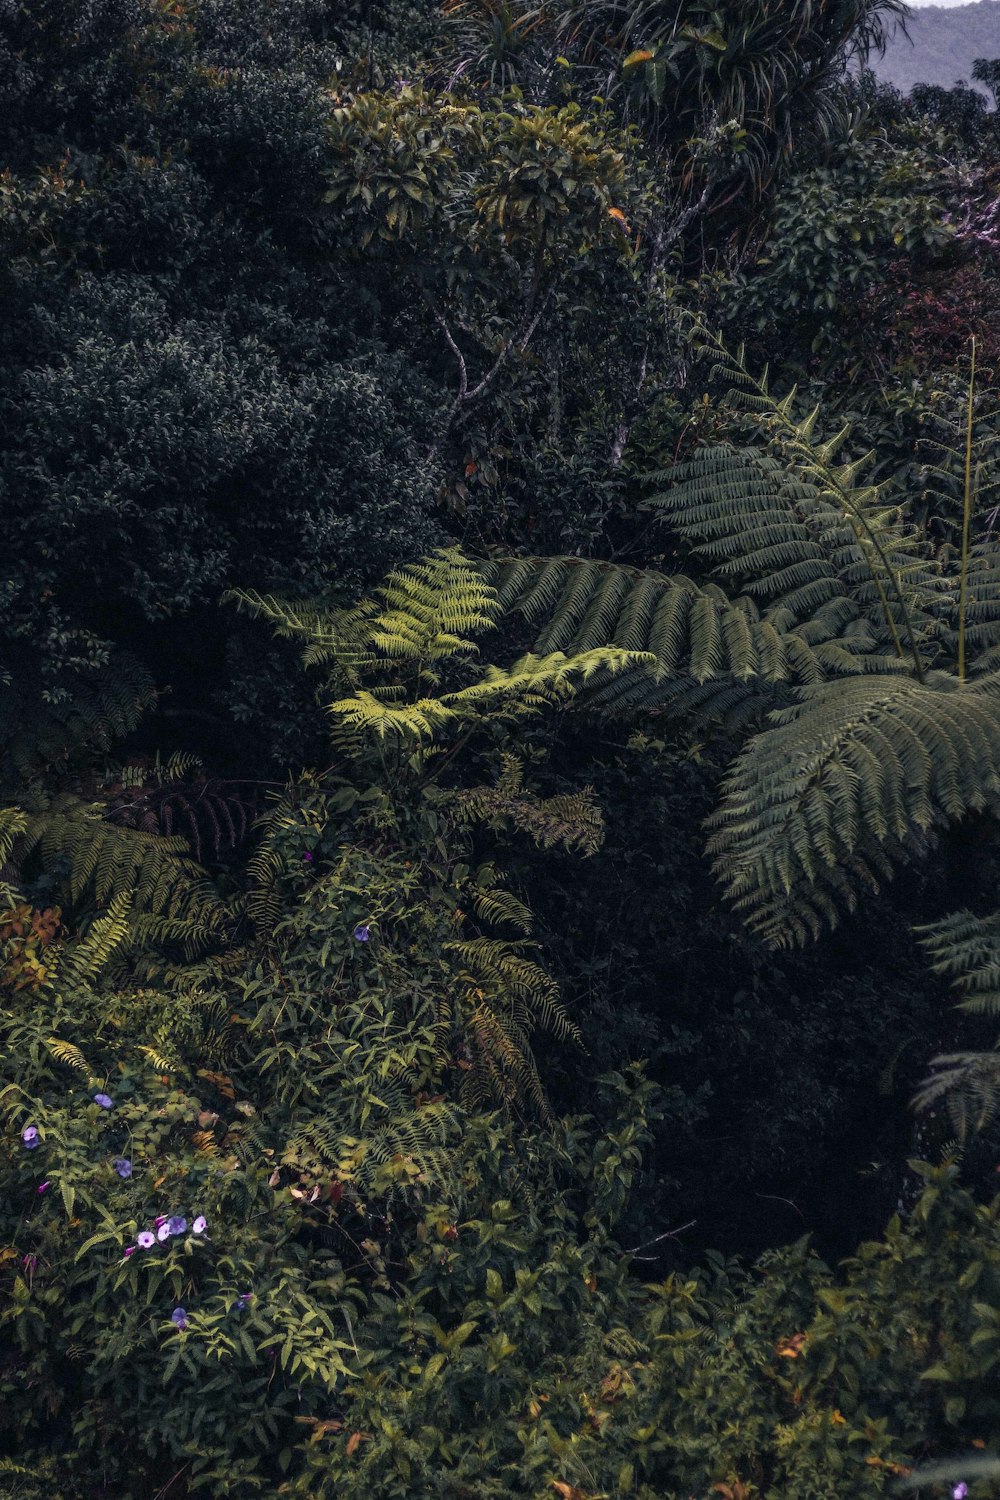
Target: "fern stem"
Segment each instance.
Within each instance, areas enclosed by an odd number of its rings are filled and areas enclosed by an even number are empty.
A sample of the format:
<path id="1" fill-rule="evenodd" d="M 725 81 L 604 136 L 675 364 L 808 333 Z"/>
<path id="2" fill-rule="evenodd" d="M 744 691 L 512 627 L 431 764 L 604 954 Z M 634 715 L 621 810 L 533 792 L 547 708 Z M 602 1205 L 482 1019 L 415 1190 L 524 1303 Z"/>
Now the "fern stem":
<path id="1" fill-rule="evenodd" d="M 963 521 L 958 626 L 958 655 L 957 670 L 960 683 L 965 681 L 965 657 L 968 569 L 970 543 L 971 519 L 973 504 L 972 473 L 974 391 L 976 364 L 976 338 L 971 336 L 971 357 L 967 409 L 963 510 Z"/>

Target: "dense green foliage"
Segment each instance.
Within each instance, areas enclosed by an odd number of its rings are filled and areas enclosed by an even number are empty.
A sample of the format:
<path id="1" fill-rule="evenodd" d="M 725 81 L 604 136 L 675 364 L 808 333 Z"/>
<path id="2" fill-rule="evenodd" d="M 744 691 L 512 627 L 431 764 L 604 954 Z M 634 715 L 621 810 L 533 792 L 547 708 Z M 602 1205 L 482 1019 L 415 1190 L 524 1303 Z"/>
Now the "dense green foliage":
<path id="1" fill-rule="evenodd" d="M 999 133 L 979 94 L 925 85 L 905 99 L 866 72 L 902 10 L 895 0 L 826 3 L 470 0 L 0 0 L 0 234 L 3 557 L 0 567 L 0 1494 L 22 1500 L 210 1496 L 488 1500 L 854 1500 L 897 1492 L 997 1494 L 1000 1273 L 997 828 L 1000 776 Z M 982 55 L 975 78 L 995 92 L 1000 61 Z"/>

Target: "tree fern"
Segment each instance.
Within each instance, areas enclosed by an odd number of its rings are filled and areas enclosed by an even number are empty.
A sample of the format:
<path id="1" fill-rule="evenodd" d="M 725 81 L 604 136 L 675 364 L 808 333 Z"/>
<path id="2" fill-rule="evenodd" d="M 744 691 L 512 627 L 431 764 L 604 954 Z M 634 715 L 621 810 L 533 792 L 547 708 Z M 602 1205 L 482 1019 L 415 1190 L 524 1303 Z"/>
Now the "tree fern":
<path id="1" fill-rule="evenodd" d="M 23 814 L 23 831 L 17 845 L 17 861 L 22 868 L 37 859 L 64 903 L 81 909 L 89 904 L 107 908 L 123 891 L 131 894 L 133 918 L 137 931 L 149 939 L 181 943 L 189 954 L 221 933 L 227 912 L 201 868 L 188 857 L 187 841 L 115 826 L 105 820 L 103 805 L 65 794 L 39 810 Z"/>
<path id="2" fill-rule="evenodd" d="M 902 507 L 887 501 L 887 484 L 857 484 L 858 477 L 871 463 L 872 453 L 840 465 L 835 460 L 851 430 L 847 426 L 822 444 L 813 439 L 819 406 L 797 423 L 793 416 L 797 395 L 795 387 L 780 400 L 770 393 L 766 370 L 762 377 L 755 376 L 747 365 L 743 348 L 731 353 L 718 337 L 703 334 L 708 349 L 717 357 L 713 374 L 721 374 L 728 383 L 730 403 L 755 415 L 761 431 L 784 457 L 791 477 L 804 481 L 834 527 L 827 545 L 840 543 L 841 568 L 847 568 L 860 601 L 877 605 L 898 656 L 908 655 L 918 677 L 922 674 L 921 635 L 933 610 L 938 583 L 920 554 L 920 540 L 914 529 L 905 525 Z"/>
<path id="3" fill-rule="evenodd" d="M 933 924 L 917 930 L 934 972 L 949 981 L 958 998 L 958 1008 L 972 1014 L 990 1016 L 1000 1015 L 1000 912 L 982 918 L 962 909 Z M 932 1059 L 932 1071 L 914 1097 L 917 1108 L 926 1109 L 942 1100 L 946 1101 L 954 1129 L 961 1139 L 981 1129 L 996 1116 L 1000 1103 L 1000 1051 L 945 1054 Z"/>
<path id="4" fill-rule="evenodd" d="M 668 576 L 654 570 L 573 558 L 526 558 L 486 564 L 483 570 L 496 584 L 501 605 L 536 625 L 535 650 L 589 651 L 608 643 L 637 654 L 632 663 L 590 685 L 582 699 L 587 706 L 613 713 L 645 711 L 670 707 L 679 713 L 691 704 L 686 690 L 707 683 L 725 683 L 729 696 L 755 701 L 756 709 L 783 700 L 763 687 L 816 683 L 831 675 L 899 669 L 898 660 L 880 653 L 869 619 L 848 597 L 835 593 L 820 602 L 815 615 L 800 622 L 784 605 L 767 617 L 748 594 L 731 600 L 716 584 L 700 586 L 682 575 Z M 699 694 L 701 716 L 708 716 L 714 692 Z"/>
<path id="5" fill-rule="evenodd" d="M 722 884 L 755 931 L 774 945 L 805 941 L 930 844 L 941 825 L 991 804 L 999 783 L 1000 555 L 990 525 L 958 549 L 909 520 L 901 497 L 863 478 L 872 455 L 838 462 L 850 430 L 818 441 L 819 409 L 797 417 L 795 390 L 779 399 L 719 339 L 705 338 L 741 435 L 697 451 L 689 460 L 651 476 L 648 506 L 691 561 L 709 572 L 706 582 L 593 560 L 538 558 L 493 561 L 483 567 L 505 611 L 519 613 L 535 630 L 534 650 L 590 651 L 609 645 L 649 654 L 608 679 L 593 678 L 581 698 L 587 708 L 616 719 L 668 712 L 691 723 L 709 720 L 747 741 L 724 786 L 723 802 L 710 824 L 709 850 Z M 970 686 L 952 674 L 958 641 L 971 654 Z M 972 469 L 966 450 L 966 522 Z"/>
<path id="6" fill-rule="evenodd" d="M 926 683 L 895 677 L 846 680 L 803 690 L 799 704 L 775 714 L 773 726 L 754 738 L 738 758 L 725 783 L 722 804 L 710 821 L 709 851 L 728 894 L 751 926 L 776 947 L 804 940 L 856 904 L 859 887 L 876 888 L 898 863 L 926 846 L 941 825 L 987 806 L 1000 783 L 1000 677 L 992 676 L 963 691 L 955 679 L 935 673 Z"/>

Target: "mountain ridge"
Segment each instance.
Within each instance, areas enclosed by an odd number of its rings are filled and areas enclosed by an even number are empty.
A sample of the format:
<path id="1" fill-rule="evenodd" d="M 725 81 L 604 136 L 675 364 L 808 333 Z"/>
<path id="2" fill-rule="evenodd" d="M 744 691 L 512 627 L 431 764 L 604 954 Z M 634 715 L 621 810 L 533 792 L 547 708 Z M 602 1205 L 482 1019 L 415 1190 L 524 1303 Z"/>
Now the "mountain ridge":
<path id="1" fill-rule="evenodd" d="M 877 77 L 907 93 L 918 83 L 933 84 L 949 88 L 960 82 L 969 84 L 989 98 L 988 91 L 971 79 L 972 64 L 977 57 L 1000 58 L 1000 0 L 972 0 L 969 4 L 954 7 L 930 6 L 912 9 L 905 25 L 897 27 L 882 57 L 873 56 L 868 64 Z"/>

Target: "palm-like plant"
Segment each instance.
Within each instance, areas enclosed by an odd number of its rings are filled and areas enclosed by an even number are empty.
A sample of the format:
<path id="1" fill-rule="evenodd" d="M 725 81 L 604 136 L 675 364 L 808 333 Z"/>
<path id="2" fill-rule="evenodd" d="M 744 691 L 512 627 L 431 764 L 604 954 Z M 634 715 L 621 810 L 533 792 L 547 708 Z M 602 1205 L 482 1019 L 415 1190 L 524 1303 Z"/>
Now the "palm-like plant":
<path id="1" fill-rule="evenodd" d="M 513 560 L 488 567 L 503 604 L 540 624 L 534 651 L 591 649 L 608 644 L 653 654 L 653 664 L 635 663 L 613 679 L 597 678 L 584 694 L 595 712 L 697 715 L 742 736 L 710 825 L 709 852 L 725 890 L 752 929 L 774 948 L 804 942 L 929 846 L 945 824 L 991 806 L 1000 786 L 1000 674 L 993 669 L 1000 640 L 1000 549 L 968 503 L 964 545 L 944 548 L 929 528 L 916 527 L 886 485 L 862 481 L 872 455 L 840 464 L 847 429 L 823 444 L 814 437 L 819 412 L 796 418 L 794 392 L 780 400 L 716 342 L 717 367 L 730 377 L 730 400 L 756 419 L 760 442 L 718 444 L 653 479 L 648 505 L 709 575 L 705 581 L 574 559 Z"/>
<path id="2" fill-rule="evenodd" d="M 493 82 L 502 66 L 504 81 L 523 81 L 528 67 L 541 77 L 551 76 L 557 59 L 570 63 L 588 92 L 599 94 L 642 120 L 647 133 L 671 148 L 701 137 L 713 123 L 735 122 L 743 131 L 741 160 L 759 186 L 767 180 L 803 129 L 830 130 L 841 111 L 836 88 L 852 60 L 883 48 L 892 29 L 907 14 L 902 0 L 792 0 L 686 0 L 682 5 L 658 0 L 566 0 L 553 11 L 499 0 L 452 0 L 469 33 L 465 54 L 471 61 L 473 32 L 481 73 L 488 62 Z"/>

